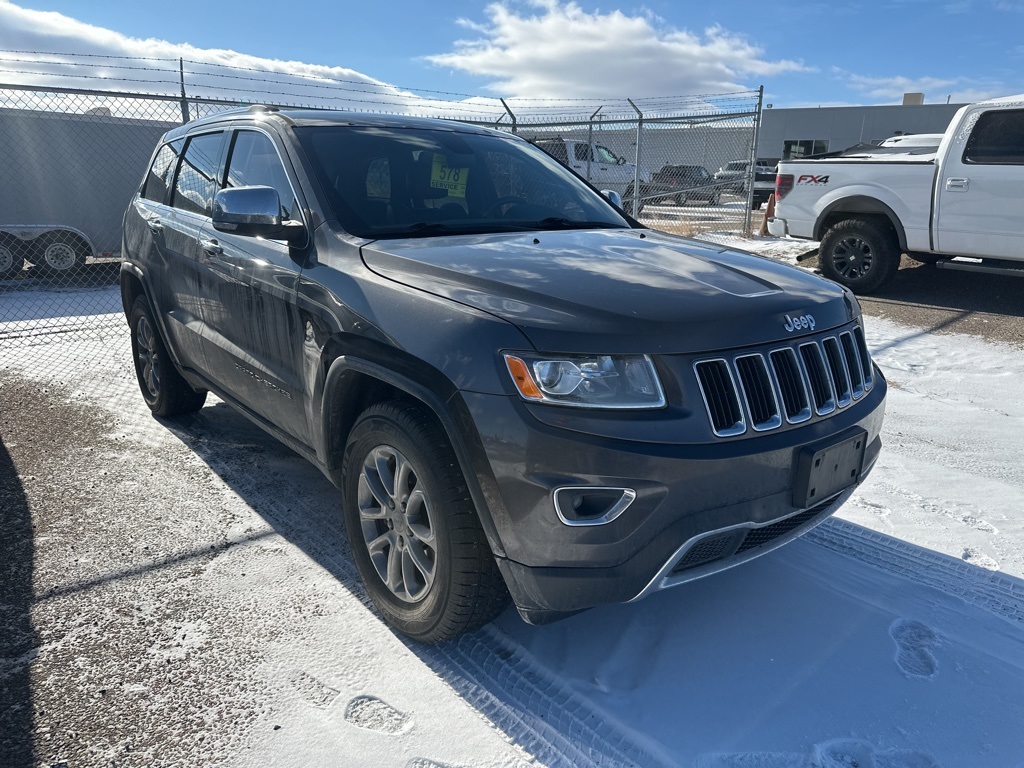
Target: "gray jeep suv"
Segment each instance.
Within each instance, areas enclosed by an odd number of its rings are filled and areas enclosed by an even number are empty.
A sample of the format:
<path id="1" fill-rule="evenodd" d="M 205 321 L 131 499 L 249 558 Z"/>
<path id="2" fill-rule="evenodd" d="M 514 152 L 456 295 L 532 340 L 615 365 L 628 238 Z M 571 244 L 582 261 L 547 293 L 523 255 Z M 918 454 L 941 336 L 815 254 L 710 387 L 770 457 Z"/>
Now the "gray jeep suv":
<path id="1" fill-rule="evenodd" d="M 809 274 L 744 253 L 645 229 L 559 162 L 515 136 L 453 122 L 255 107 L 213 116 L 169 131 L 156 146 L 151 165 L 125 215 L 121 287 L 141 393 L 156 416 L 167 417 L 199 410 L 210 390 L 315 464 L 336 484 L 356 565 L 377 608 L 396 629 L 425 642 L 450 638 L 489 621 L 512 599 L 523 618 L 536 624 L 604 603 L 629 601 L 751 559 L 792 539 L 832 514 L 876 463 L 886 387 L 866 348 L 859 306 L 849 290 Z"/>

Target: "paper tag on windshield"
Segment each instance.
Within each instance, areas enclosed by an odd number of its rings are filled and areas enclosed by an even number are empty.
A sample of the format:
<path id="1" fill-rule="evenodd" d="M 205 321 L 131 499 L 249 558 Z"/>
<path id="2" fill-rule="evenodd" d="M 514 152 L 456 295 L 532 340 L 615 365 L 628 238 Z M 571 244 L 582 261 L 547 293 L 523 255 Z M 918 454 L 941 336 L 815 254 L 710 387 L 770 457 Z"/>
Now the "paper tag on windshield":
<path id="1" fill-rule="evenodd" d="M 469 168 L 465 167 L 453 167 L 448 165 L 446 156 L 434 153 L 433 161 L 430 188 L 446 190 L 449 196 L 465 198 Z"/>

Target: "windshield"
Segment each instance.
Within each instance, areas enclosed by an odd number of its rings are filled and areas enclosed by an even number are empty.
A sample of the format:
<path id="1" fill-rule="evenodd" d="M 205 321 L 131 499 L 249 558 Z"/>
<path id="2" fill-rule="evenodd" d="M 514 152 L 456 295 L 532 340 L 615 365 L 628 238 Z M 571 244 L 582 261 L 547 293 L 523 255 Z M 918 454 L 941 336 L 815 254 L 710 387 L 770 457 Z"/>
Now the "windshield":
<path id="1" fill-rule="evenodd" d="M 307 126 L 294 129 L 312 162 L 333 213 L 345 230 L 359 237 L 381 238 L 537 230 L 599 228 L 627 228 L 632 226 L 613 206 L 548 155 L 525 142 L 508 137 L 459 131 L 363 126 Z"/>

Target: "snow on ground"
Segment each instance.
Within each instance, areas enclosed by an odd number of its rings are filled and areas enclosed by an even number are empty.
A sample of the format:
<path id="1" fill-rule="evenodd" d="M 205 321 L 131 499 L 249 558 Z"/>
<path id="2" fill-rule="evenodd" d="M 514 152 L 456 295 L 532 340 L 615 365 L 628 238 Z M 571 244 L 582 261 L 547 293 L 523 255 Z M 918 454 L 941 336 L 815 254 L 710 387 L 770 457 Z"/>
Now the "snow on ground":
<path id="1" fill-rule="evenodd" d="M 104 426 L 84 477 L 101 491 L 86 510 L 92 525 L 36 533 L 36 581 L 50 584 L 31 611 L 41 647 L 24 660 L 0 659 L 0 677 L 28 663 L 39 691 L 69 683 L 103 660 L 89 657 L 86 628 L 62 626 L 60 618 L 101 602 L 106 631 L 131 636 L 206 691 L 205 697 L 241 717 L 206 717 L 205 745 L 183 746 L 185 714 L 168 714 L 168 722 L 141 720 L 150 737 L 149 763 L 116 750 L 129 736 L 111 737 L 86 765 L 118 753 L 121 765 L 157 765 L 172 741 L 183 765 L 308 766 L 696 766 L 700 768 L 905 768 L 1024 765 L 1024 473 L 1024 351 L 970 337 L 934 334 L 867 317 L 867 341 L 891 385 L 881 455 L 874 472 L 834 519 L 798 541 L 754 562 L 633 604 L 596 609 L 544 627 L 527 626 L 510 610 L 491 626 L 453 643 L 428 648 L 404 642 L 390 633 L 367 606 L 339 527 L 336 492 L 316 470 L 214 399 L 196 416 L 176 424 L 153 421 L 137 393 L 124 331 L 98 348 L 71 340 L 26 348 L 0 343 L 0 392 L 21 380 L 61 403 L 89 409 Z M 103 549 L 105 516 L 134 514 L 153 531 L 149 551 L 115 557 Z M 129 661 L 123 712 L 161 712 L 159 675 Z M 129 624 L 118 604 L 157 618 L 156 626 Z M 161 602 L 182 589 L 192 597 L 168 613 Z M 775 244 L 773 258 L 788 259 L 807 247 Z M 215 547 L 195 564 L 183 558 Z"/>

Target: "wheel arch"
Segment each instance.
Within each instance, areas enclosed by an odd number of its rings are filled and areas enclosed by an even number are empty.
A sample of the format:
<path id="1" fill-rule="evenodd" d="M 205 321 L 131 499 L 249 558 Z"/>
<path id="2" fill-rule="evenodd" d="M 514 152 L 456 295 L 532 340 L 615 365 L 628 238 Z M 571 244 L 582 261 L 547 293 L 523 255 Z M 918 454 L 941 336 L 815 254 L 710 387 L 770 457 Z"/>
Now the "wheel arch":
<path id="1" fill-rule="evenodd" d="M 120 271 L 120 289 L 122 306 L 127 320 L 131 312 L 132 307 L 139 296 L 148 296 L 144 286 L 143 273 L 136 265 L 128 262 L 123 262 Z"/>
<path id="2" fill-rule="evenodd" d="M 857 195 L 839 199 L 826 206 L 817 217 L 813 232 L 813 239 L 820 241 L 832 226 L 840 221 L 851 218 L 861 218 L 885 222 L 896 235 L 901 252 L 906 251 L 907 247 L 906 232 L 899 218 L 890 206 L 880 200 L 864 195 Z"/>
<path id="3" fill-rule="evenodd" d="M 345 446 L 352 428 L 360 414 L 373 404 L 396 398 L 411 400 L 420 405 L 431 415 L 448 438 L 461 470 L 492 552 L 499 557 L 506 556 L 486 496 L 480 483 L 480 471 L 488 471 L 473 456 L 468 444 L 481 441 L 473 426 L 471 417 L 456 389 L 440 372 L 423 370 L 423 364 L 411 367 L 403 360 L 399 366 L 394 366 L 394 350 L 388 350 L 387 357 L 376 357 L 371 349 L 363 349 L 355 354 L 341 354 L 339 346 L 328 345 L 324 361 L 317 452 L 328 475 L 338 488 L 342 487 L 341 470 Z"/>

